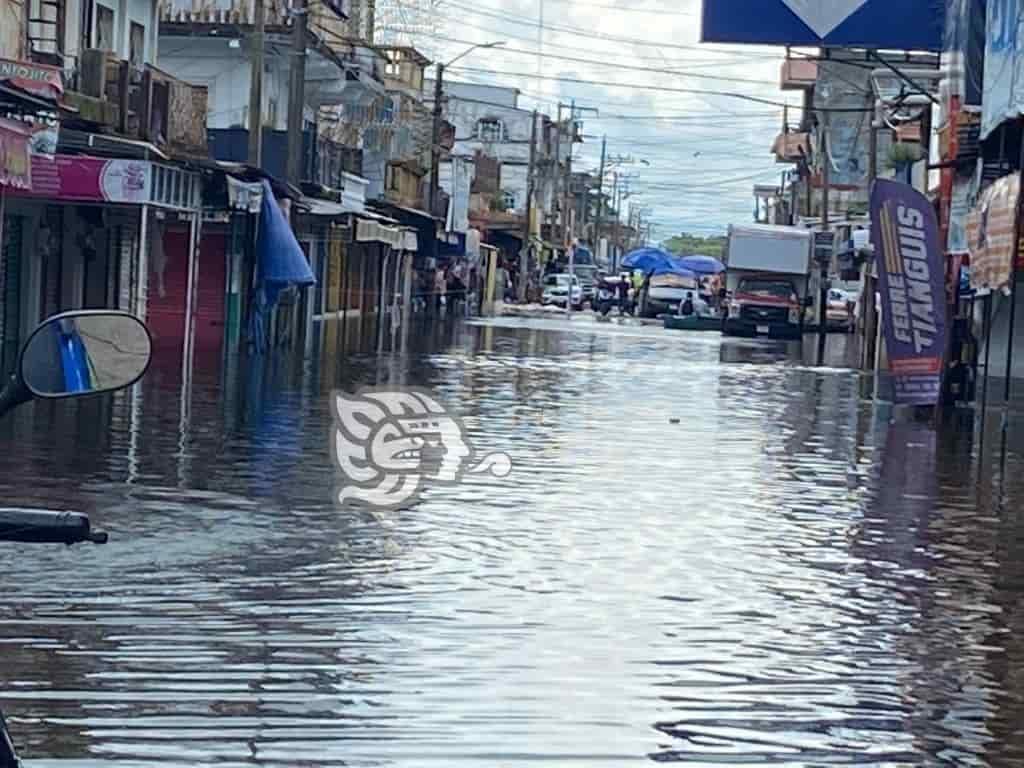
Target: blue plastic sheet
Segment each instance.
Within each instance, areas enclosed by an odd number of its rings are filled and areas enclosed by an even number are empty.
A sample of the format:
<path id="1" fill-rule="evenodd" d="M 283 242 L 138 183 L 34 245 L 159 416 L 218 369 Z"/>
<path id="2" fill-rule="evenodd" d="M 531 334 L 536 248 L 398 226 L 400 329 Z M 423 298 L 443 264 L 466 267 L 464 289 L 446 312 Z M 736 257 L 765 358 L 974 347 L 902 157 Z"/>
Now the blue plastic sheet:
<path id="1" fill-rule="evenodd" d="M 704 255 L 696 254 L 678 258 L 677 261 L 681 266 L 695 273 L 702 275 L 710 275 L 719 274 L 726 271 L 725 265 L 716 258 Z"/>
<path id="2" fill-rule="evenodd" d="M 264 179 L 262 183 L 264 191 L 260 217 L 257 247 L 258 251 L 258 283 L 266 292 L 267 301 L 272 307 L 281 291 L 290 285 L 306 286 L 315 284 L 315 279 L 306 257 L 275 199 L 269 183 Z"/>
<path id="3" fill-rule="evenodd" d="M 629 270 L 640 270 L 647 274 L 660 267 L 675 267 L 672 254 L 659 248 L 648 247 L 635 250 L 628 254 L 621 263 L 622 268 Z"/>
<path id="4" fill-rule="evenodd" d="M 250 337 L 257 351 L 265 351 L 267 347 L 267 325 L 270 315 L 281 291 L 292 285 L 300 287 L 314 285 L 316 281 L 306 257 L 275 199 L 269 182 L 263 180 L 263 200 L 260 214 L 257 247 L 257 282 L 251 315 Z"/>

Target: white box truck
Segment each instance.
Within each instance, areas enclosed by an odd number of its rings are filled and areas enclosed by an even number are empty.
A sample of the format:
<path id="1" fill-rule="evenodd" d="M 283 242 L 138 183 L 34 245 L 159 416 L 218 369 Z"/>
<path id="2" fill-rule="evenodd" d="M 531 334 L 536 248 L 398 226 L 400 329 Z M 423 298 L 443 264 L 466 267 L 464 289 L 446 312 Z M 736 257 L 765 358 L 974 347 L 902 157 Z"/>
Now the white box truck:
<path id="1" fill-rule="evenodd" d="M 766 336 L 780 338 L 800 338 L 803 332 L 804 316 L 808 307 L 813 305 L 813 297 L 809 297 L 809 281 L 814 234 L 809 230 L 787 225 L 730 225 L 726 256 L 728 297 L 724 327 L 726 335 L 743 336 Z"/>

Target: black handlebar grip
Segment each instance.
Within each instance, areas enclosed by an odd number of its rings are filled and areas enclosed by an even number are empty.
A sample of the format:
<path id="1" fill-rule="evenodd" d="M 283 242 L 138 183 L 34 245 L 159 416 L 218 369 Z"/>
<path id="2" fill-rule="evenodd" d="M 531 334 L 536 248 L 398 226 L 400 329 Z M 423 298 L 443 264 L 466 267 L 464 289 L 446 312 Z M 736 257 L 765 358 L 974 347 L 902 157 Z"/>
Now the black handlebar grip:
<path id="1" fill-rule="evenodd" d="M 0 508 L 0 541 L 36 543 L 61 543 L 69 545 L 82 542 L 106 543 L 107 534 L 100 531 L 93 531 L 88 516 L 80 513 Z"/>

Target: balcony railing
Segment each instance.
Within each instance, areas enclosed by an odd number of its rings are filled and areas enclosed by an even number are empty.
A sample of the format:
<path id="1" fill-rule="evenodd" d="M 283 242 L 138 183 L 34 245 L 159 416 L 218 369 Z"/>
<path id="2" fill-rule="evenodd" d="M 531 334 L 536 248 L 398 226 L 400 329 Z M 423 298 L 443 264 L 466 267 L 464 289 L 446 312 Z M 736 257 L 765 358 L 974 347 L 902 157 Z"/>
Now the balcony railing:
<path id="1" fill-rule="evenodd" d="M 208 96 L 207 87 L 190 84 L 150 65 L 138 68 L 106 51 L 87 49 L 82 54 L 75 84 L 65 97 L 77 108 L 84 119 L 108 126 L 124 136 L 148 141 L 172 154 L 205 155 L 207 150 L 206 127 Z"/>
<path id="2" fill-rule="evenodd" d="M 161 24 L 211 24 L 244 25 L 253 24 L 255 19 L 255 0 L 162 0 L 159 10 Z M 264 0 L 264 20 L 268 27 L 279 27 L 290 26 L 293 15 L 294 0 Z M 337 18 L 349 18 L 351 0 L 325 0 L 325 2 L 310 5 L 311 22 L 317 22 L 320 14 L 329 13 Z"/>

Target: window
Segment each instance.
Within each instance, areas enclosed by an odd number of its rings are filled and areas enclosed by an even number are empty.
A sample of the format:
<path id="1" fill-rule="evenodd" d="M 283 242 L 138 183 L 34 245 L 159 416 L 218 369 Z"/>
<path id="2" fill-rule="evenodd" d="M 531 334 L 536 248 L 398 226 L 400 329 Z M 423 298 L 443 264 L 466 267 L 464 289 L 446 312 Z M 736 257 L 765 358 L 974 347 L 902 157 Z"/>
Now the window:
<path id="1" fill-rule="evenodd" d="M 500 120 L 493 118 L 485 118 L 478 121 L 477 126 L 477 136 L 479 140 L 486 142 L 500 142 L 503 138 L 503 127 Z"/>
<path id="2" fill-rule="evenodd" d="M 109 51 L 113 52 L 115 50 L 114 43 L 114 10 L 102 5 L 96 5 L 96 47 L 101 50 Z"/>
<path id="3" fill-rule="evenodd" d="M 137 22 L 132 22 L 130 26 L 130 50 L 129 59 L 133 67 L 141 68 L 144 62 L 145 40 L 145 27 Z"/>

